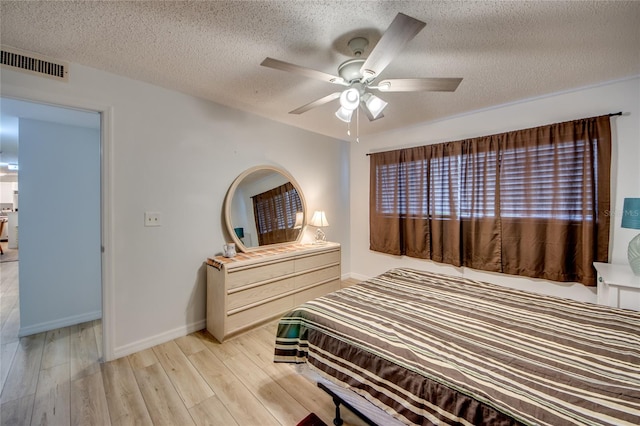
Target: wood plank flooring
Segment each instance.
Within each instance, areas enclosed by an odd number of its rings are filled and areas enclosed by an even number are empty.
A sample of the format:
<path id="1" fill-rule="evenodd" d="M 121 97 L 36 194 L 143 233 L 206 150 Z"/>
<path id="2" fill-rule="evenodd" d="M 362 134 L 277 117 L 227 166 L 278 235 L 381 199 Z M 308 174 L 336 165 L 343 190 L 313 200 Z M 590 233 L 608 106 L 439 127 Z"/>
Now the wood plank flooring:
<path id="1" fill-rule="evenodd" d="M 100 363 L 101 321 L 89 322 L 18 339 L 19 317 L 18 290 L 18 262 L 0 263 L 0 323 L 1 363 L 0 425 L 275 425 L 292 426 L 313 411 L 327 424 L 332 424 L 334 406 L 329 396 L 295 371 L 291 365 L 272 363 L 276 323 L 272 322 L 220 344 L 203 330 L 108 363 Z M 355 415 L 342 408 L 342 414 L 346 425 L 364 425 Z"/>

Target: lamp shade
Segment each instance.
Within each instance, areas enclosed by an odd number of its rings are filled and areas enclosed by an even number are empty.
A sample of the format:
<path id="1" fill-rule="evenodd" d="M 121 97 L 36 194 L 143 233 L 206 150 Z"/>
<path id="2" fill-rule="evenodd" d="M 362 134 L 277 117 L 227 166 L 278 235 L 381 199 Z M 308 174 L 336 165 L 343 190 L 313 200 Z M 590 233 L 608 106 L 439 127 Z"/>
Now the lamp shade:
<path id="1" fill-rule="evenodd" d="M 296 212 L 296 217 L 293 229 L 298 229 L 302 228 L 304 219 L 304 213 L 302 212 Z"/>
<path id="2" fill-rule="evenodd" d="M 624 200 L 623 213 L 621 227 L 623 228 L 636 229 L 640 229 L 640 198 L 625 198 Z"/>
<path id="3" fill-rule="evenodd" d="M 370 93 L 366 93 L 363 97 L 363 101 L 365 106 L 370 113 L 373 119 L 378 118 L 384 109 L 388 104 L 388 103 L 376 96 Z"/>
<path id="4" fill-rule="evenodd" d="M 350 110 L 354 110 L 358 107 L 360 100 L 360 96 L 359 91 L 355 88 L 349 88 L 341 93 L 340 98 L 340 103 L 341 107 Z"/>
<path id="5" fill-rule="evenodd" d="M 242 227 L 238 227 L 233 229 L 238 238 L 244 238 L 244 228 Z"/>
<path id="6" fill-rule="evenodd" d="M 340 107 L 336 113 L 335 112 L 336 117 L 345 122 L 349 123 L 351 120 L 353 112 L 353 110 L 349 110 L 344 108 L 345 107 Z"/>
<path id="7" fill-rule="evenodd" d="M 326 218 L 325 212 L 323 211 L 315 211 L 309 224 L 312 226 L 317 227 L 325 227 L 329 226 L 329 224 Z"/>
<path id="8" fill-rule="evenodd" d="M 621 225 L 623 228 L 636 229 L 640 229 L 640 198 L 625 198 L 624 201 L 622 222 Z M 628 247 L 628 259 L 632 270 L 636 276 L 640 276 L 640 234 L 639 234 L 631 240 Z"/>

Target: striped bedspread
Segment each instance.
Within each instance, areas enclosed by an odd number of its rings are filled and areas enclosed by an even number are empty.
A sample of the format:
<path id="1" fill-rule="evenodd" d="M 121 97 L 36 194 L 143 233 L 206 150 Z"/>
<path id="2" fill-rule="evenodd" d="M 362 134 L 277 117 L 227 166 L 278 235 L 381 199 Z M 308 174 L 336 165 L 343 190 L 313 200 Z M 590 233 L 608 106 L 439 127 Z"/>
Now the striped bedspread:
<path id="1" fill-rule="evenodd" d="M 640 425 L 640 313 L 525 292 L 476 281 L 408 269 L 395 269 L 367 281 L 308 302 L 287 314 L 280 320 L 276 342 L 275 362 L 307 362 L 333 381 L 360 394 L 398 419 L 409 424 L 507 425 L 512 424 L 545 425 Z"/>

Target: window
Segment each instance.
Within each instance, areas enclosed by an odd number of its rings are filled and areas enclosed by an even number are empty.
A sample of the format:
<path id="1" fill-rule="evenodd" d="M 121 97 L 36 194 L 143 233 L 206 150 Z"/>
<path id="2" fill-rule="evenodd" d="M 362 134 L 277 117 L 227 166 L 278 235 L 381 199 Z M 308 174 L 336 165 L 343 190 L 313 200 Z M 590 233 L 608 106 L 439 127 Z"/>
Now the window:
<path id="1" fill-rule="evenodd" d="M 497 188 L 497 153 L 481 153 L 478 161 L 470 161 L 470 172 L 466 176 L 467 185 L 462 185 L 460 170 L 465 166 L 466 158 L 458 154 L 451 159 L 434 158 L 399 164 L 382 164 L 376 170 L 377 191 L 376 210 L 381 214 L 399 214 L 407 217 L 420 216 L 428 211 L 429 217 L 494 217 L 498 215 L 495 206 L 495 195 Z M 588 186 L 586 194 L 582 184 L 583 174 L 583 161 L 575 161 L 585 156 L 585 144 L 595 141 L 578 141 L 574 144 L 564 143 L 556 147 L 541 147 L 533 152 L 520 149 L 505 150 L 501 155 L 499 185 L 501 192 L 500 217 L 513 217 L 552 218 L 571 220 L 582 220 L 584 213 L 581 206 L 585 203 L 591 204 L 594 195 Z M 395 193 L 396 185 L 407 190 L 405 203 L 396 203 Z M 427 202 L 430 198 L 426 194 L 428 187 L 431 191 L 434 209 L 429 209 Z M 534 175 L 526 173 L 528 163 L 537 171 Z M 587 211 L 584 220 L 594 220 L 593 211 Z M 594 162 L 586 172 L 597 171 L 595 157 Z M 449 209 L 452 204 L 459 207 L 455 212 Z M 455 198 L 455 203 L 450 200 L 451 196 Z M 423 185 L 427 178 L 429 185 Z M 491 169 L 487 164 L 496 165 Z"/>
<path id="2" fill-rule="evenodd" d="M 253 201 L 256 226 L 260 245 L 278 243 L 291 241 L 294 230 L 296 216 L 296 212 L 302 211 L 301 200 L 294 186 L 289 181 L 287 183 L 252 197 Z"/>
<path id="3" fill-rule="evenodd" d="M 579 281 L 588 284 L 595 283 L 595 275 L 591 266 L 592 261 L 606 261 L 608 250 L 608 216 L 604 214 L 609 207 L 610 131 L 609 116 L 603 116 L 479 138 L 381 153 L 371 155 L 371 200 L 370 221 L 371 249 L 394 254 L 401 254 L 482 269 L 563 281 Z"/>

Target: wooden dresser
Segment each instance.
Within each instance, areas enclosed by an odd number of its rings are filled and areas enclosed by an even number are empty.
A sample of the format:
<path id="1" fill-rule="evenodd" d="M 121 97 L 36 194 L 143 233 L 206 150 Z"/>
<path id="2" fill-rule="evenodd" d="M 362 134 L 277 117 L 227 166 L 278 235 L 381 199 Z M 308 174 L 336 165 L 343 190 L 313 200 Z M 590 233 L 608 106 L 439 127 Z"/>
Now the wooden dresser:
<path id="1" fill-rule="evenodd" d="M 327 243 L 322 245 L 308 244 L 295 244 L 238 254 L 235 258 L 216 257 L 207 260 L 207 330 L 220 342 L 230 336 L 274 318 L 309 300 L 340 289 L 341 267 L 341 258 L 340 245 L 336 243 Z"/>

